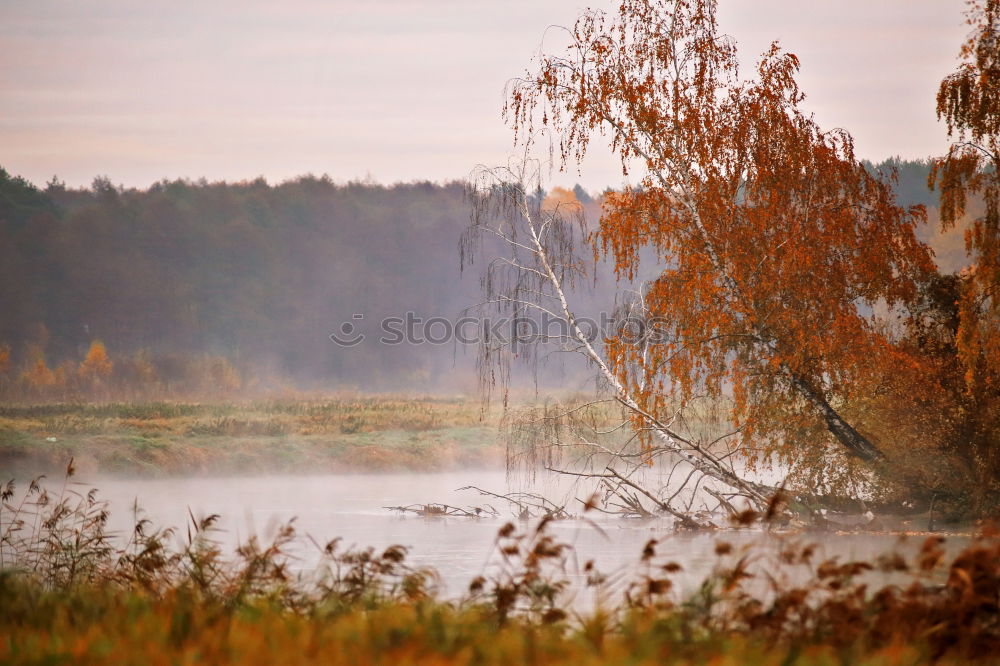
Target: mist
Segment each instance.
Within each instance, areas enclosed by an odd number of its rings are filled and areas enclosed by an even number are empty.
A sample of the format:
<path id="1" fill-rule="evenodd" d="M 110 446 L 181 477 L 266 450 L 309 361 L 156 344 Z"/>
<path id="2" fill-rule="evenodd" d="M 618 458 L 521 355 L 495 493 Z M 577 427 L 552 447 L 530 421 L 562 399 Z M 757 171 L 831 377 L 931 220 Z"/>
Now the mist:
<path id="1" fill-rule="evenodd" d="M 624 0 L 620 3 L 412 1 L 164 2 L 41 0 L 0 6 L 0 516 L 0 662 L 421 663 L 461 664 L 956 662 L 1000 653 L 1000 541 L 994 520 L 1000 515 L 1000 137 L 997 133 L 1000 0 L 795 3 L 784 0 Z"/>
<path id="2" fill-rule="evenodd" d="M 95 339 L 103 344 L 114 369 L 106 387 L 165 395 L 216 391 L 263 395 L 299 390 L 416 391 L 429 394 L 475 393 L 477 348 L 483 324 L 470 309 L 482 300 L 480 263 L 461 268 L 457 242 L 470 220 L 462 182 L 383 185 L 370 182 L 335 183 L 327 177 L 306 176 L 272 186 L 262 179 L 249 182 L 163 181 L 145 190 L 121 188 L 100 177 L 88 189 L 72 189 L 53 181 L 42 189 L 7 173 L 0 179 L 5 204 L 0 216 L 6 241 L 0 248 L 0 340 L 12 347 L 12 366 L 28 372 L 40 362 L 54 371 L 64 362 L 81 363 Z M 605 266 L 599 288 L 581 283 L 574 294 L 587 313 L 612 300 L 613 278 Z M 542 382 L 566 382 L 560 359 L 554 359 Z M 596 220 L 600 204 L 580 189 L 591 219 Z"/>

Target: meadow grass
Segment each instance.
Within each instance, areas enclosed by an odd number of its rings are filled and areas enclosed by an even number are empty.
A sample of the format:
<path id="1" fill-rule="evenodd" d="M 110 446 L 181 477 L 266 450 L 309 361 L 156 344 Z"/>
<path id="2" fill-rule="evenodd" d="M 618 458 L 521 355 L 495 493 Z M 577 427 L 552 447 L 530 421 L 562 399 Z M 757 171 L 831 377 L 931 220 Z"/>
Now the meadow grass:
<path id="1" fill-rule="evenodd" d="M 479 404 L 470 400 L 392 397 L 340 397 L 331 399 L 287 400 L 234 403 L 197 403 L 0 405 L 0 470 L 24 476 L 60 469 L 71 456 L 83 472 L 146 476 L 259 472 L 437 470 L 458 467 L 499 465 L 502 458 L 495 419 L 483 414 Z"/>
<path id="2" fill-rule="evenodd" d="M 887 665 L 932 663 L 927 647 L 899 642 L 868 649 L 816 644 L 775 643 L 750 637 L 709 632 L 682 640 L 669 621 L 635 614 L 613 628 L 598 621 L 581 628 L 538 624 L 519 619 L 499 627 L 484 609 L 464 609 L 436 602 L 392 603 L 327 616 L 321 609 L 303 613 L 290 612 L 264 600 L 251 602 L 234 609 L 179 592 L 157 597 L 141 592 L 86 588 L 54 592 L 41 590 L 9 579 L 0 581 L 0 594 L 18 604 L 0 611 L 0 631 L 10 631 L 6 640 L 0 638 L 0 658 L 7 663 L 279 664 L 410 665 L 597 665 L 716 664 L 720 665 L 851 664 Z M 935 663 L 967 663 L 963 657 L 948 655 Z"/>

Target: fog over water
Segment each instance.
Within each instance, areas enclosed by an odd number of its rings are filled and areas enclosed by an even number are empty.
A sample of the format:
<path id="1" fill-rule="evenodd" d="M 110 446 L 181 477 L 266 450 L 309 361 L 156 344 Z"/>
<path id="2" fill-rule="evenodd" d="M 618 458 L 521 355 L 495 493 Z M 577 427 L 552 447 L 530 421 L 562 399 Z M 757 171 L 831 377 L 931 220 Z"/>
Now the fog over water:
<path id="1" fill-rule="evenodd" d="M 503 471 L 460 471 L 428 474 L 373 474 L 218 478 L 179 478 L 156 480 L 101 479 L 94 483 L 111 506 L 110 528 L 126 536 L 132 528 L 132 506 L 135 499 L 155 525 L 179 527 L 176 539 L 184 539 L 189 510 L 195 517 L 220 514 L 216 538 L 230 548 L 254 532 L 266 540 L 281 523 L 294 519 L 299 537 L 311 536 L 319 545 L 340 536 L 343 546 L 382 548 L 396 543 L 410 547 L 410 563 L 433 566 L 440 574 L 446 596 L 460 596 L 474 577 L 491 572 L 496 534 L 511 513 L 498 500 L 488 500 L 502 512 L 502 518 L 426 518 L 396 513 L 384 507 L 434 502 L 466 507 L 483 505 L 485 500 L 474 491 L 457 491 L 461 486 L 474 485 L 494 491 L 529 489 L 523 480 L 509 480 Z M 899 546 L 905 554 L 916 551 L 924 537 L 901 538 L 886 534 L 802 534 L 783 536 L 769 535 L 758 529 L 715 532 L 674 532 L 670 519 L 634 520 L 590 514 L 583 520 L 552 521 L 549 530 L 558 540 L 574 545 L 568 568 L 572 578 L 579 584 L 584 563 L 591 558 L 603 573 L 633 574 L 639 572 L 641 551 L 649 539 L 658 539 L 657 555 L 681 563 L 684 569 L 676 579 L 682 594 L 691 593 L 719 561 L 714 552 L 716 542 L 723 539 L 737 546 L 752 544 L 757 555 L 774 554 L 784 539 L 819 543 L 817 562 L 827 556 L 869 559 Z M 295 569 L 308 572 L 320 560 L 317 548 L 309 539 L 302 538 L 294 545 Z M 569 485 L 548 477 L 530 488 L 554 498 L 563 497 Z M 953 554 L 968 539 L 952 536 L 946 545 Z M 579 593 L 574 603 L 585 606 L 592 602 L 587 593 Z M 514 521 L 522 528 L 531 528 L 535 523 Z"/>

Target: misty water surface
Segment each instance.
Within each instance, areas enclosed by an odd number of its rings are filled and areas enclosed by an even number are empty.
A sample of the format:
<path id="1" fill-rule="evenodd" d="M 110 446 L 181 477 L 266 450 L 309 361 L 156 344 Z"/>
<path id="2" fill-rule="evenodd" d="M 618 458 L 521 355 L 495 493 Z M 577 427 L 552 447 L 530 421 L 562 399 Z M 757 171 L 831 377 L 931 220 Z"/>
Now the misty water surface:
<path id="1" fill-rule="evenodd" d="M 409 546 L 411 563 L 433 566 L 440 574 L 446 595 L 460 596 L 472 578 L 488 572 L 497 530 L 511 518 L 503 504 L 457 488 L 472 484 L 493 490 L 525 489 L 527 481 L 509 481 L 504 473 L 479 471 L 424 474 L 373 474 L 220 478 L 177 478 L 165 480 L 129 480 L 105 478 L 94 483 L 111 506 L 111 529 L 127 535 L 132 525 L 132 506 L 135 499 L 156 525 L 183 528 L 189 522 L 188 511 L 197 516 L 220 514 L 218 539 L 230 546 L 254 532 L 262 537 L 273 535 L 276 525 L 294 518 L 298 533 L 310 535 L 320 544 L 339 536 L 345 545 L 384 547 L 395 543 Z M 720 538 L 737 545 L 754 543 L 759 554 L 774 553 L 783 539 L 818 542 L 820 556 L 836 555 L 845 558 L 870 558 L 896 547 L 912 553 L 924 539 L 915 536 L 901 543 L 899 536 L 872 534 L 813 534 L 776 537 L 756 529 L 713 533 L 673 532 L 669 520 L 632 520 L 596 515 L 592 520 L 556 521 L 549 526 L 554 535 L 575 547 L 569 569 L 579 572 L 586 560 L 593 559 L 601 572 L 638 572 L 640 551 L 650 538 L 659 539 L 658 554 L 683 564 L 684 571 L 675 579 L 683 592 L 691 592 L 716 565 L 715 544 Z M 383 507 L 438 501 L 465 507 L 489 502 L 506 513 L 500 518 L 422 517 L 395 513 Z M 318 561 L 318 549 L 306 538 L 295 547 L 296 568 L 307 570 Z M 566 484 L 546 479 L 531 487 L 556 497 L 567 491 Z M 954 553 L 967 539 L 951 537 L 947 546 Z"/>

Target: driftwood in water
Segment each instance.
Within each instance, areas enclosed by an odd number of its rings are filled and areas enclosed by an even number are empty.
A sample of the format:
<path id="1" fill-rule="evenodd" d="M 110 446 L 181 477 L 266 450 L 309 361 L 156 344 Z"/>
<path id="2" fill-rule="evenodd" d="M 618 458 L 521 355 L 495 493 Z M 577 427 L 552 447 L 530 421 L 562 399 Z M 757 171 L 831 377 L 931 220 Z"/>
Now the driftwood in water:
<path id="1" fill-rule="evenodd" d="M 541 517 L 546 517 L 550 519 L 567 519 L 575 517 L 567 511 L 565 505 L 560 505 L 539 494 L 526 492 L 496 493 L 474 486 L 465 486 L 458 490 L 474 490 L 482 495 L 492 497 L 506 501 L 516 509 L 518 518 L 524 520 Z"/>
<path id="2" fill-rule="evenodd" d="M 428 504 L 414 504 L 403 506 L 388 506 L 383 508 L 402 513 L 412 513 L 424 517 L 464 517 L 468 518 L 491 517 L 499 517 L 499 512 L 493 507 L 488 505 L 464 508 L 440 503 L 430 503 Z"/>

